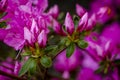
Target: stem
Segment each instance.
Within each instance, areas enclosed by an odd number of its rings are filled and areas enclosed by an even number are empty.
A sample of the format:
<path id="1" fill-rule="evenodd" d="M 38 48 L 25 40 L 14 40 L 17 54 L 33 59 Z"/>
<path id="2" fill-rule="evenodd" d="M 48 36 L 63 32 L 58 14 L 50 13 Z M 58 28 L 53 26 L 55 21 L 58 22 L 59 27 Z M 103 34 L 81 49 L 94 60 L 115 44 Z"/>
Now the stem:
<path id="1" fill-rule="evenodd" d="M 0 70 L 0 74 L 11 78 L 13 79 L 22 80 L 27 80 L 27 79 L 19 77 L 15 75 L 13 75 L 9 73 L 3 72 L 5 71 Z"/>

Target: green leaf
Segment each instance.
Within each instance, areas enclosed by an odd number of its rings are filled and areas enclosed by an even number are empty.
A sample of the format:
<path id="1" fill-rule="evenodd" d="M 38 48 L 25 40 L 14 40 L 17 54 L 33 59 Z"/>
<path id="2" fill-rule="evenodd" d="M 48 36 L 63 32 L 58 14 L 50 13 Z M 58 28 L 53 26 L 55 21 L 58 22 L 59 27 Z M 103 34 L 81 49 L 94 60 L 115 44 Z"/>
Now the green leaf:
<path id="1" fill-rule="evenodd" d="M 30 74 L 34 74 L 36 72 L 37 64 L 35 60 L 35 59 L 31 62 L 29 70 Z"/>
<path id="2" fill-rule="evenodd" d="M 32 58 L 29 58 L 22 67 L 19 72 L 19 76 L 21 76 L 25 74 L 33 65 L 35 62 L 36 61 Z"/>
<path id="3" fill-rule="evenodd" d="M 46 53 L 47 52 L 51 51 L 59 46 L 56 45 L 49 45 L 51 46 L 47 46 L 45 49 Z"/>
<path id="4" fill-rule="evenodd" d="M 46 68 L 48 68 L 52 66 L 52 59 L 50 57 L 46 56 L 42 56 L 40 60 L 41 65 Z"/>
<path id="5" fill-rule="evenodd" d="M 72 43 L 67 47 L 66 51 L 66 55 L 68 58 L 73 54 L 75 47 L 74 43 Z"/>
<path id="6" fill-rule="evenodd" d="M 62 38 L 60 41 L 59 45 L 65 45 L 65 44 L 67 40 L 67 38 Z"/>
<path id="7" fill-rule="evenodd" d="M 85 48 L 89 45 L 88 44 L 87 42 L 83 40 L 79 40 L 77 43 L 79 47 L 84 49 Z"/>
<path id="8" fill-rule="evenodd" d="M 65 45 L 68 46 L 72 43 L 71 42 L 70 39 L 67 39 Z"/>

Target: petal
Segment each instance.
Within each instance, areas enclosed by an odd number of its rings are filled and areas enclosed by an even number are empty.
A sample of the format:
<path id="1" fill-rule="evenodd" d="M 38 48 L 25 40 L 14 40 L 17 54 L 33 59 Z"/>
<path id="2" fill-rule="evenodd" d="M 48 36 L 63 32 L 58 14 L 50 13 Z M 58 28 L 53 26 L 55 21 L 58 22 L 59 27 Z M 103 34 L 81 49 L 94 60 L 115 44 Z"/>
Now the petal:
<path id="1" fill-rule="evenodd" d="M 46 21 L 44 17 L 40 16 L 39 15 L 38 23 L 39 27 L 38 25 L 40 31 L 43 30 L 45 30 L 46 32 L 47 28 Z"/>
<path id="2" fill-rule="evenodd" d="M 48 0 L 38 0 L 38 1 L 37 5 L 41 12 L 45 11 L 48 6 Z"/>
<path id="3" fill-rule="evenodd" d="M 33 35 L 27 27 L 24 27 L 24 38 L 27 42 L 28 41 L 29 44 L 32 44 L 33 42 L 34 36 Z"/>
<path id="4" fill-rule="evenodd" d="M 39 29 L 38 31 L 38 27 L 36 22 L 33 18 L 32 23 L 31 30 L 30 31 L 34 34 L 38 33 Z"/>
<path id="5" fill-rule="evenodd" d="M 64 71 L 62 75 L 63 78 L 65 79 L 69 79 L 70 77 L 70 75 L 69 71 Z"/>
<path id="6" fill-rule="evenodd" d="M 21 49 L 22 48 L 23 48 L 25 41 L 23 37 L 22 38 L 23 35 L 19 33 L 15 33 L 11 32 L 7 34 L 4 40 L 4 44 L 5 43 L 10 46 L 16 49 L 17 50 Z"/>
<path id="7" fill-rule="evenodd" d="M 76 12 L 78 16 L 82 17 L 85 13 L 86 12 L 84 8 L 78 4 L 76 4 Z"/>
<path id="8" fill-rule="evenodd" d="M 101 7 L 97 13 L 97 17 L 100 18 L 104 16 L 104 15 L 108 13 L 108 9 L 110 8 L 106 7 Z"/>
<path id="9" fill-rule="evenodd" d="M 59 14 L 59 10 L 57 5 L 55 5 L 51 8 L 50 9 L 48 13 L 54 17 L 55 18 L 57 18 Z"/>
<path id="10" fill-rule="evenodd" d="M 21 64 L 17 61 L 15 61 L 14 74 L 17 75 L 18 75 L 19 71 L 21 67 Z"/>
<path id="11" fill-rule="evenodd" d="M 74 24 L 71 16 L 69 12 L 68 11 L 66 15 L 65 22 L 64 22 L 67 32 L 71 35 L 74 31 Z"/>

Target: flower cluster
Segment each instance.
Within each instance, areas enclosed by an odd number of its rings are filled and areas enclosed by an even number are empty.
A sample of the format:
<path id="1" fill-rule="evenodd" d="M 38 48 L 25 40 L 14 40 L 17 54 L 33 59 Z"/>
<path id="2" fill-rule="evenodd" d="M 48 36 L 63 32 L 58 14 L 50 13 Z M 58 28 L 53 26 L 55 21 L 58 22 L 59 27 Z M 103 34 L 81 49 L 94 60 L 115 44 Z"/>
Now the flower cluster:
<path id="1" fill-rule="evenodd" d="M 3 42 L 17 52 L 17 54 L 11 51 L 10 53 L 16 55 L 16 59 L 12 59 L 8 56 L 7 60 L 0 62 L 0 76 L 2 80 L 10 80 L 14 79 L 27 80 L 28 78 L 32 80 L 73 80 L 119 80 L 119 75 L 120 57 L 119 52 L 120 54 L 120 43 L 119 36 L 120 32 L 119 15 L 120 6 L 119 5 L 120 1 L 118 0 L 113 1 L 111 0 L 102 1 L 98 0 L 94 1 L 94 0 L 90 3 L 90 8 L 91 9 L 87 10 L 77 3 L 75 7 L 76 15 L 72 16 L 70 12 L 62 13 L 59 9 L 58 5 L 56 4 L 50 8 L 48 8 L 49 0 L 1 0 L 0 3 L 0 41 Z"/>

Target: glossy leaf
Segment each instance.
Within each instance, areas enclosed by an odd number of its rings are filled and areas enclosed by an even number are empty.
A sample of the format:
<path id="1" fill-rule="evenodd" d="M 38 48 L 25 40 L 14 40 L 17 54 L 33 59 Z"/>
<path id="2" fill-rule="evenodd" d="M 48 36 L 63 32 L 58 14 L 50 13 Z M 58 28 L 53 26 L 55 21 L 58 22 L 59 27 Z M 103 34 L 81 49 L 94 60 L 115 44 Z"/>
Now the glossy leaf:
<path id="1" fill-rule="evenodd" d="M 74 43 L 72 43 L 67 47 L 66 51 L 66 55 L 68 58 L 73 54 L 75 47 Z"/>
<path id="2" fill-rule="evenodd" d="M 29 58 L 24 64 L 20 70 L 19 75 L 20 76 L 24 75 L 32 66 L 33 68 L 33 64 L 35 63 L 35 61 L 33 58 Z"/>
<path id="3" fill-rule="evenodd" d="M 52 66 L 52 59 L 50 57 L 46 56 L 42 56 L 40 60 L 41 65 L 46 68 L 48 68 Z"/>
<path id="4" fill-rule="evenodd" d="M 84 49 L 85 48 L 89 45 L 88 44 L 87 42 L 83 40 L 79 40 L 77 43 L 79 47 Z"/>

